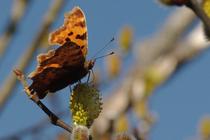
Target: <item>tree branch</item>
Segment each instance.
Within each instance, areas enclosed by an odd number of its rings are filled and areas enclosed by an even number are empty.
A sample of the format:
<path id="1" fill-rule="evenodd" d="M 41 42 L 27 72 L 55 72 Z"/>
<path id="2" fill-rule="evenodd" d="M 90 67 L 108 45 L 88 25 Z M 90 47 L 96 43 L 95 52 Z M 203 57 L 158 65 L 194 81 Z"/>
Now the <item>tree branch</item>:
<path id="1" fill-rule="evenodd" d="M 72 127 L 67 124 L 59 118 L 51 111 L 41 102 L 37 95 L 38 94 L 31 94 L 30 90 L 28 88 L 27 81 L 26 83 L 25 77 L 21 71 L 16 69 L 16 70 L 13 71 L 22 84 L 24 88 L 25 93 L 26 93 L 31 100 L 39 106 L 39 108 L 47 114 L 52 124 L 53 124 L 62 128 L 71 133 L 72 131 Z"/>

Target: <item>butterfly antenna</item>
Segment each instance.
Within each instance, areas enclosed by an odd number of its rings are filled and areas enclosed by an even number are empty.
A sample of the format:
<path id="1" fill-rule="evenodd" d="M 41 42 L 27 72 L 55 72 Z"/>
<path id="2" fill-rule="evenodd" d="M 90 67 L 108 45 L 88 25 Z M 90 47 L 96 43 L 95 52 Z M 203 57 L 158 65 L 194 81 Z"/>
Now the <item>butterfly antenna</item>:
<path id="1" fill-rule="evenodd" d="M 104 55 L 94 58 L 95 61 L 98 59 L 111 55 L 115 54 L 113 53 L 115 52 L 110 52 L 112 53 L 109 53 L 105 55 Z"/>
<path id="2" fill-rule="evenodd" d="M 91 58 L 94 59 L 94 58 L 97 59 L 95 58 L 97 54 L 98 54 L 105 49 L 108 45 L 114 41 L 114 36 L 106 45 L 96 52 L 94 56 Z M 112 53 L 114 54 L 114 52 L 112 52 L 111 53 L 104 56 L 100 56 L 99 58 L 107 56 L 111 54 Z"/>

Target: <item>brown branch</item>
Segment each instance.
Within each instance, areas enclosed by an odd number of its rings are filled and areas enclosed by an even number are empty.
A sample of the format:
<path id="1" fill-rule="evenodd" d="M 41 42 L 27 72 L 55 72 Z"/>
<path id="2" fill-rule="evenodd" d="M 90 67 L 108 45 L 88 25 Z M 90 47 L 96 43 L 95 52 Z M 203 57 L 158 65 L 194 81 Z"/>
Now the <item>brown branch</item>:
<path id="1" fill-rule="evenodd" d="M 39 108 L 47 114 L 52 124 L 53 124 L 62 128 L 71 133 L 72 131 L 72 127 L 70 126 L 60 119 L 51 111 L 41 102 L 37 95 L 38 94 L 31 94 L 30 90 L 28 88 L 27 81 L 26 83 L 25 77 L 21 71 L 16 69 L 16 70 L 13 71 L 22 84 L 24 88 L 25 93 L 26 93 L 31 100 L 39 106 Z"/>
<path id="2" fill-rule="evenodd" d="M 47 34 L 48 36 L 48 31 L 53 22 L 57 16 L 59 12 L 65 4 L 66 0 L 54 0 L 45 17 L 38 33 L 34 39 L 31 44 L 26 51 L 22 56 L 17 64 L 19 69 L 22 71 L 24 71 L 33 57 L 34 56 L 34 52 L 39 48 L 42 42 L 42 40 Z M 0 101 L 0 113 L 2 113 L 4 107 L 7 102 L 7 101 L 12 93 L 14 87 L 15 87 L 17 80 L 16 82 L 16 78 L 11 71 L 11 72 L 6 80 L 0 88 L 1 92 Z"/>

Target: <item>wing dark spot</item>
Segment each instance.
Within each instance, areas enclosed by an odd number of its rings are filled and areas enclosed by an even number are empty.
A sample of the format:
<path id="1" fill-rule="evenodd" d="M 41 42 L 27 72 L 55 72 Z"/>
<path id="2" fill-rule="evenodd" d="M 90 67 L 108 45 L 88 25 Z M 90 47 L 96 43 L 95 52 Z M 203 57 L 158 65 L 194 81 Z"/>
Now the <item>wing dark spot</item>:
<path id="1" fill-rule="evenodd" d="M 72 41 L 68 38 L 65 38 L 66 43 L 67 42 Z"/>
<path id="2" fill-rule="evenodd" d="M 80 35 L 78 34 L 76 37 L 76 39 L 85 40 L 87 37 L 87 33 L 85 32 L 84 34 Z"/>
<path id="3" fill-rule="evenodd" d="M 85 20 L 82 21 L 77 23 L 76 22 L 75 26 L 79 26 L 84 28 L 85 26 Z"/>
<path id="4" fill-rule="evenodd" d="M 73 35 L 73 32 L 69 32 L 71 33 L 68 33 L 68 37 L 69 36 Z"/>

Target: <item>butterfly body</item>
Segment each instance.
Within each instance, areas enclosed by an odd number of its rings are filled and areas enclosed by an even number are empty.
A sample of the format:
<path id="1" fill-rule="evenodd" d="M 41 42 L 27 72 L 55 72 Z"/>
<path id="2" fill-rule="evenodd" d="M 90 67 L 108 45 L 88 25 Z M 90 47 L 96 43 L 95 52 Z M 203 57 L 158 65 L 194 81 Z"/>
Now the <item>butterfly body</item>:
<path id="1" fill-rule="evenodd" d="M 32 84 L 29 87 L 32 93 L 36 92 L 40 99 L 44 98 L 48 92 L 55 92 L 64 88 L 69 85 L 73 84 L 85 77 L 89 71 L 89 70 L 93 68 L 95 60 L 86 61 L 87 47 L 87 30 L 85 17 L 83 11 L 79 7 L 75 7 L 71 12 L 65 15 L 64 25 L 52 33 L 50 34 L 49 41 L 50 45 L 61 45 L 55 50 L 51 50 L 45 54 L 41 54 L 37 57 L 38 65 L 35 71 L 30 74 L 29 78 L 33 80 Z"/>

